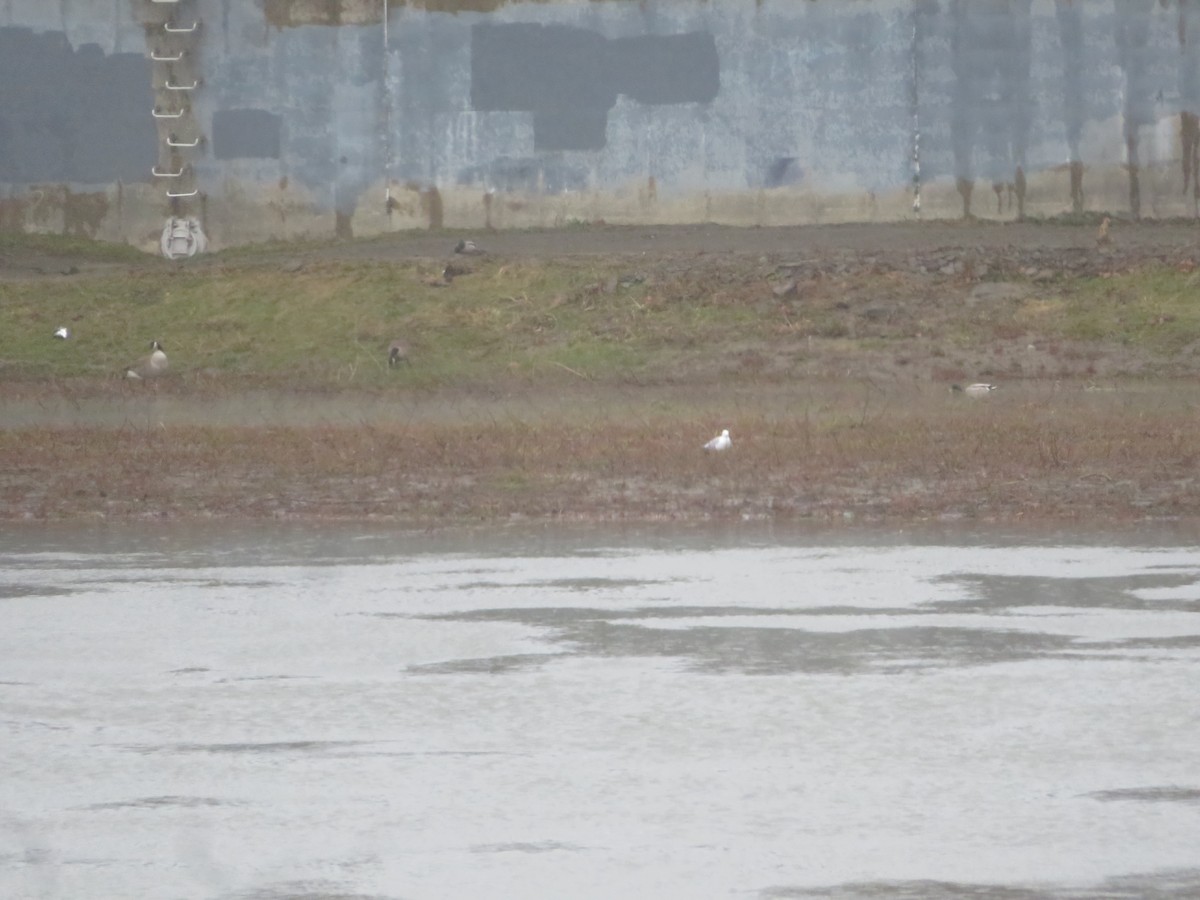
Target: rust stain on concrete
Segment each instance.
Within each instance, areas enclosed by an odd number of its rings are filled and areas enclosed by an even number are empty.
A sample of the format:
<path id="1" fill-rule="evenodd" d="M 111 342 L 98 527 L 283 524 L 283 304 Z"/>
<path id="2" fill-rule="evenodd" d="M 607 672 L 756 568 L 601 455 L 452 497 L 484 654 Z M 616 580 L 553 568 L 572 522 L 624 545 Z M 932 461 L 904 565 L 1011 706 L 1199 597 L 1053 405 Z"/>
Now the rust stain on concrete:
<path id="1" fill-rule="evenodd" d="M 1200 198 L 1200 119 L 1195 112 L 1182 111 L 1180 115 L 1180 125 L 1182 149 L 1183 189 L 1185 196 L 1190 186 L 1193 191 L 1193 198 Z"/>
<path id="2" fill-rule="evenodd" d="M 327 25 L 331 26 L 348 25 L 375 24 L 382 22 L 383 6 L 381 0 L 264 0 L 263 6 L 265 18 L 269 24 L 279 28 L 306 25 Z"/>
<path id="3" fill-rule="evenodd" d="M 962 199 L 963 218 L 970 218 L 971 214 L 971 198 L 973 190 L 973 182 L 968 179 L 959 176 L 956 180 L 956 188 Z"/>
<path id="4" fill-rule="evenodd" d="M 74 193 L 69 187 L 59 184 L 34 185 L 27 196 L 0 199 L 0 231 L 24 232 L 28 225 L 53 226 L 56 219 L 60 220 L 63 235 L 95 239 L 109 210 L 110 204 L 108 195 L 104 192 Z"/>
<path id="5" fill-rule="evenodd" d="M 1084 169 L 1082 161 L 1072 161 L 1070 164 L 1070 193 L 1073 212 L 1078 213 L 1083 212 L 1084 206 L 1083 181 Z"/>
<path id="6" fill-rule="evenodd" d="M 1131 215 L 1135 220 L 1140 219 L 1140 168 L 1138 148 L 1138 142 L 1136 134 L 1131 133 L 1126 135 L 1127 155 L 1128 162 L 1126 166 L 1129 180 L 1129 200 Z"/>
<path id="7" fill-rule="evenodd" d="M 432 186 L 420 192 L 422 213 L 427 217 L 430 230 L 438 230 L 443 228 L 444 216 L 442 196 L 437 188 Z"/>
<path id="8" fill-rule="evenodd" d="M 405 6 L 432 12 L 456 13 L 461 12 L 491 12 L 515 2 L 529 2 L 529 0 L 393 0 L 392 6 Z M 644 0 L 591 0 L 591 2 L 638 2 L 644 6 Z M 555 2 L 555 0 L 533 0 L 542 3 Z"/>
<path id="9" fill-rule="evenodd" d="M 63 208 L 64 234 L 72 236 L 94 239 L 109 209 L 109 200 L 105 192 L 74 193 L 67 189 L 63 198 Z"/>
<path id="10" fill-rule="evenodd" d="M 24 198 L 14 197 L 0 198 L 0 232 L 24 232 L 26 204 Z"/>
<path id="11" fill-rule="evenodd" d="M 317 25 L 330 26 L 380 24 L 383 18 L 383 0 L 263 0 L 264 15 L 268 23 L 278 28 Z M 462 12 L 493 12 L 518 0 L 390 0 L 389 9 L 405 7 L 427 11 L 456 14 Z M 636 2 L 636 0 L 591 0 L 591 2 Z M 533 0 L 545 3 L 555 0 Z"/>

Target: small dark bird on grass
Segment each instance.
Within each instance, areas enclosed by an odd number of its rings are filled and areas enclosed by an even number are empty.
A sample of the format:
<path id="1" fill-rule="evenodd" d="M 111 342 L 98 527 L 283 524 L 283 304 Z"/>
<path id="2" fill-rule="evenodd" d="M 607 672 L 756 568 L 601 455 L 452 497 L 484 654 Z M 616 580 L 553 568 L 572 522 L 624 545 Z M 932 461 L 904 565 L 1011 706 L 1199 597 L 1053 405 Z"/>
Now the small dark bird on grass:
<path id="1" fill-rule="evenodd" d="M 389 368 L 393 368 L 402 363 L 409 365 L 410 361 L 408 356 L 409 350 L 407 343 L 401 340 L 393 340 L 389 346 L 388 351 L 388 362 Z"/>
<path id="2" fill-rule="evenodd" d="M 473 270 L 464 266 L 457 266 L 453 264 L 449 264 L 444 269 L 442 275 L 443 279 L 448 283 L 457 277 L 471 274 Z"/>

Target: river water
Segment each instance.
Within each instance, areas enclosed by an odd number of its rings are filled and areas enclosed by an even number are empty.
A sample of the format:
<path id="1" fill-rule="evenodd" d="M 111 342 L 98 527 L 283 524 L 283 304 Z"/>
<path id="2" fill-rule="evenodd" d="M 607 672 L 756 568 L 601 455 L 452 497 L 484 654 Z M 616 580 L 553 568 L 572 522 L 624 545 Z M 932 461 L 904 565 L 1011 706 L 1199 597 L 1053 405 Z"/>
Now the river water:
<path id="1" fill-rule="evenodd" d="M 836 535 L 735 529 L 510 529 L 430 534 L 349 526 L 97 528 L 24 527 L 0 531 L 0 898 L 429 898 L 1186 897 L 1200 896 L 1200 549 L 1181 536 L 1136 531 L 1117 535 L 863 532 Z"/>

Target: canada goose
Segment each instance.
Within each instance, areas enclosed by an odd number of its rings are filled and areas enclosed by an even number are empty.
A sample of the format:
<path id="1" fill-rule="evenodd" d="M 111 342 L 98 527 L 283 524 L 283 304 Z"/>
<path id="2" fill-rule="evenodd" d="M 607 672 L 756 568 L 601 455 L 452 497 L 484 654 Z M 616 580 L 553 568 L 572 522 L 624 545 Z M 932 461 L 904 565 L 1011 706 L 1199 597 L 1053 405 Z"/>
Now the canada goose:
<path id="1" fill-rule="evenodd" d="M 408 355 L 409 349 L 407 343 L 401 340 L 393 340 L 389 346 L 388 351 L 388 363 L 390 369 L 402 363 L 409 364 L 410 362 Z"/>
<path id="2" fill-rule="evenodd" d="M 460 240 L 454 248 L 454 253 L 461 255 L 484 255 L 486 252 L 473 241 L 469 240 Z"/>
<path id="3" fill-rule="evenodd" d="M 150 345 L 152 352 L 143 362 L 127 368 L 125 374 L 127 378 L 138 380 L 157 377 L 165 373 L 169 367 L 168 359 L 159 340 L 153 340 Z"/>
<path id="4" fill-rule="evenodd" d="M 957 384 L 951 385 L 951 392 L 963 393 L 971 397 L 979 398 L 989 396 L 991 392 L 997 389 L 996 384 L 986 383 L 974 383 L 964 387 Z"/>
<path id="5" fill-rule="evenodd" d="M 59 327 L 54 333 L 54 337 L 58 339 L 67 340 L 70 336 L 70 332 L 68 328 L 64 326 L 65 327 Z"/>
<path id="6" fill-rule="evenodd" d="M 718 452 L 726 450 L 730 448 L 732 443 L 728 429 L 724 429 L 719 436 L 713 438 L 704 445 L 704 450 Z"/>

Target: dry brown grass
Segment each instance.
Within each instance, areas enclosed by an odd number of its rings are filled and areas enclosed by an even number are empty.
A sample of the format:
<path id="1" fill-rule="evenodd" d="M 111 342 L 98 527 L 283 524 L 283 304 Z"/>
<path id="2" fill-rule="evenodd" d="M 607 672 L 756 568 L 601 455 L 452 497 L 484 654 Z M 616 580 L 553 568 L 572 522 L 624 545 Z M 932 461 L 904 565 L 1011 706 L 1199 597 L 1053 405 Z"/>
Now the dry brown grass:
<path id="1" fill-rule="evenodd" d="M 620 404 L 596 405 L 610 414 L 587 422 L 532 416 L 525 420 L 262 427 L 189 426 L 56 429 L 44 427 L 0 431 L 2 516 L 10 519 L 251 517 L 364 518 L 441 522 L 532 517 L 594 520 L 739 518 L 835 521 L 909 521 L 943 518 L 994 521 L 1200 518 L 1200 419 L 1166 389 L 1154 395 L 1090 394 L 1077 390 L 979 402 L 950 402 L 939 392 L 911 396 L 885 405 L 862 402 L 861 391 L 832 389 L 826 397 L 787 417 L 750 408 L 725 420 L 735 439 L 733 451 L 715 457 L 699 450 L 714 428 L 709 414 L 617 416 Z"/>

